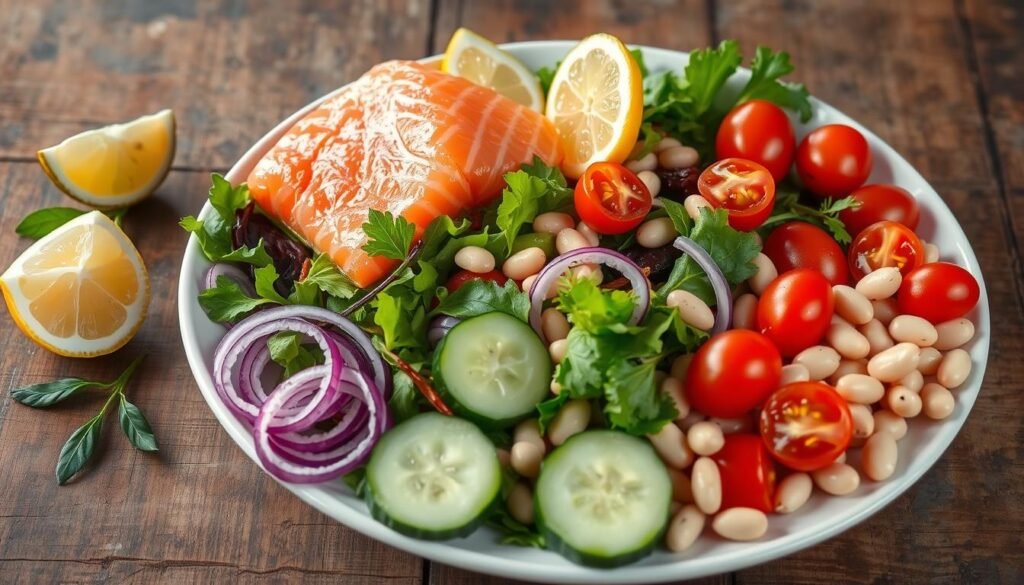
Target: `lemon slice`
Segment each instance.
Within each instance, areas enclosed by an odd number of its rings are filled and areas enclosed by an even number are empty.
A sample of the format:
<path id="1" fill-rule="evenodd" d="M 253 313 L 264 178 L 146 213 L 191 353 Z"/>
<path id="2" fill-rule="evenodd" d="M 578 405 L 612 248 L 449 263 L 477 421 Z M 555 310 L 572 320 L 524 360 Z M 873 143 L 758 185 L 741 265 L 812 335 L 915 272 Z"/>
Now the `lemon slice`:
<path id="1" fill-rule="evenodd" d="M 44 170 L 57 187 L 73 198 L 92 206 L 105 209 L 128 206 L 140 201 L 156 190 L 168 173 L 175 153 L 175 121 L 172 111 L 165 110 L 122 124 L 116 124 L 75 135 L 52 147 L 39 151 L 37 156 Z"/>
<path id="2" fill-rule="evenodd" d="M 60 355 L 72 357 L 91 357 L 111 353 L 129 341 L 137 331 L 145 316 L 150 294 L 148 275 L 139 253 L 123 231 L 101 212 L 94 211 L 70 221 L 33 244 L 0 277 L 0 285 L 9 310 L 17 325 L 27 336 L 43 347 Z"/>
<path id="3" fill-rule="evenodd" d="M 539 112 L 544 112 L 544 96 L 539 81 L 532 71 L 520 61 L 485 38 L 465 28 L 459 28 L 451 37 L 441 64 L 441 71 L 465 78 L 476 84 L 493 89 L 500 94 Z"/>
<path id="4" fill-rule="evenodd" d="M 545 115 L 554 125 L 561 137 L 565 155 L 562 165 L 563 172 L 571 178 L 579 178 L 591 163 L 601 161 L 622 162 L 629 156 L 637 140 L 643 115 L 643 98 L 642 77 L 638 66 L 626 46 L 614 36 L 601 33 L 583 39 L 565 58 L 557 70 L 549 91 Z"/>

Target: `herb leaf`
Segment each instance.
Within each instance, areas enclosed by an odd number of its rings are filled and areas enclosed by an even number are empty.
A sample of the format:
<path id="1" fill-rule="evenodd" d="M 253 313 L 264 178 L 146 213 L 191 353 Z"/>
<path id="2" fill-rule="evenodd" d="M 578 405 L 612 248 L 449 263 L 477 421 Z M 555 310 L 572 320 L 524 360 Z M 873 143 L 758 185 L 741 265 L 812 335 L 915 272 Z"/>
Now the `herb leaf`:
<path id="1" fill-rule="evenodd" d="M 298 371 L 324 362 L 324 355 L 319 346 L 314 344 L 302 344 L 300 334 L 292 331 L 282 331 L 273 335 L 267 340 L 267 344 L 271 359 L 284 369 L 284 377 L 288 378 Z"/>
<path id="2" fill-rule="evenodd" d="M 803 84 L 796 84 L 779 81 L 779 78 L 791 73 L 794 69 L 786 52 L 774 52 L 768 47 L 758 46 L 751 66 L 752 76 L 737 99 L 738 104 L 754 99 L 766 100 L 788 109 L 798 112 L 802 122 L 810 121 L 812 110 L 807 89 Z"/>
<path id="3" fill-rule="evenodd" d="M 211 187 L 209 191 L 209 201 L 222 221 L 229 226 L 235 222 L 235 211 L 244 207 L 248 204 L 250 197 L 248 186 L 244 183 L 236 187 L 232 186 L 226 178 L 218 173 L 213 173 L 211 177 Z"/>
<path id="4" fill-rule="evenodd" d="M 274 301 L 264 298 L 254 298 L 246 295 L 239 283 L 226 276 L 219 276 L 215 287 L 202 291 L 198 296 L 199 303 L 210 319 L 216 322 L 235 322 L 257 308 Z"/>
<path id="5" fill-rule="evenodd" d="M 16 389 L 12 391 L 12 398 L 18 402 L 27 406 L 38 408 L 44 408 L 64 400 L 87 389 L 110 387 L 106 384 L 77 378 L 66 378 L 49 382 L 30 385 Z"/>
<path id="6" fill-rule="evenodd" d="M 619 359 L 609 368 L 604 390 L 607 401 L 605 409 L 609 421 L 613 426 L 635 435 L 657 433 L 665 423 L 674 419 L 677 414 L 675 407 L 670 398 L 657 390 L 654 377 L 655 367 L 655 360 L 646 360 L 636 363 L 630 360 Z"/>
<path id="7" fill-rule="evenodd" d="M 520 290 L 514 282 L 508 281 L 503 287 L 490 280 L 478 279 L 468 281 L 444 299 L 433 312 L 460 318 L 468 318 L 491 312 L 502 312 L 527 322 L 530 304 L 528 295 Z"/>
<path id="8" fill-rule="evenodd" d="M 37 210 L 26 216 L 14 229 L 19 236 L 35 239 L 40 239 L 66 223 L 86 213 L 88 211 L 65 207 L 51 207 Z"/>
<path id="9" fill-rule="evenodd" d="M 547 427 L 560 410 L 562 406 L 569 398 L 569 392 L 562 392 L 552 398 L 537 404 L 537 409 L 539 414 L 538 421 L 539 428 L 542 435 L 546 432 Z"/>
<path id="10" fill-rule="evenodd" d="M 531 222 L 538 214 L 563 208 L 570 203 L 572 194 L 564 177 L 558 169 L 546 165 L 540 158 L 535 156 L 532 164 L 525 164 L 517 171 L 506 173 L 504 177 L 507 186 L 504 190 L 501 201 L 497 208 L 496 224 L 504 236 L 507 250 L 511 250 L 513 243 L 523 224 Z"/>
<path id="11" fill-rule="evenodd" d="M 367 222 L 362 227 L 369 239 L 362 249 L 371 256 L 381 256 L 395 260 L 402 260 L 407 256 L 415 233 L 415 226 L 403 217 L 393 215 L 390 211 L 386 212 L 370 209 Z"/>
<path id="12" fill-rule="evenodd" d="M 80 471 L 93 454 L 102 428 L 102 422 L 106 411 L 102 411 L 73 432 L 61 449 L 56 468 L 56 477 L 59 485 L 63 485 L 73 476 Z"/>
<path id="13" fill-rule="evenodd" d="M 155 436 L 148 421 L 140 409 L 128 400 L 122 391 L 120 395 L 118 415 L 121 427 L 132 445 L 137 449 L 148 452 L 159 451 Z"/>
<path id="14" fill-rule="evenodd" d="M 320 290 L 329 295 L 345 299 L 351 298 L 360 289 L 348 279 L 334 264 L 330 257 L 325 254 L 320 254 L 312 261 L 310 269 L 306 277 L 302 282 L 316 285 Z"/>

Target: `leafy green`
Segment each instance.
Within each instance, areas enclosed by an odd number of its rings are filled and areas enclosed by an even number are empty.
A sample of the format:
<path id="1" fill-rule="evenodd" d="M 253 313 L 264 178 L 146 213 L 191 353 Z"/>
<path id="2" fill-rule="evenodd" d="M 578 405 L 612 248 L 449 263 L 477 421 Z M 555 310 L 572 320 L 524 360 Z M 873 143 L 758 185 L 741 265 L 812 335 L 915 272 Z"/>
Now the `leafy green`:
<path id="1" fill-rule="evenodd" d="M 313 284 L 326 294 L 345 299 L 350 298 L 360 289 L 340 271 L 327 254 L 319 254 L 313 260 L 304 282 Z"/>
<path id="2" fill-rule="evenodd" d="M 356 497 L 362 498 L 364 496 L 366 488 L 366 472 L 364 467 L 360 467 L 342 476 L 342 479 L 347 486 L 352 489 Z"/>
<path id="3" fill-rule="evenodd" d="M 843 222 L 838 217 L 841 212 L 850 209 L 854 209 L 859 206 L 859 202 L 851 196 L 836 200 L 830 198 L 820 202 L 817 208 L 801 203 L 797 191 L 786 185 L 780 184 L 772 214 L 759 229 L 763 236 L 767 236 L 773 228 L 782 223 L 796 220 L 811 223 L 830 232 L 837 242 L 844 245 L 850 243 L 852 239 Z"/>
<path id="4" fill-rule="evenodd" d="M 378 294 L 375 301 L 376 309 L 373 322 L 381 328 L 384 344 L 386 348 L 393 351 L 399 348 L 420 348 L 424 346 L 426 338 L 427 313 L 422 298 L 418 295 L 409 294 L 404 290 L 400 288 L 394 290 L 387 290 Z"/>
<path id="5" fill-rule="evenodd" d="M 235 249 L 220 257 L 218 261 L 227 262 L 236 262 L 245 263 L 260 267 L 269 265 L 273 263 L 272 259 L 266 251 L 264 241 L 261 239 L 255 248 L 245 246 Z"/>
<path id="6" fill-rule="evenodd" d="M 234 225 L 236 211 L 243 208 L 248 204 L 250 197 L 248 186 L 243 183 L 234 188 L 224 176 L 214 172 L 211 177 L 212 184 L 209 193 L 209 200 L 211 205 L 216 211 L 219 218 L 228 226 Z"/>
<path id="7" fill-rule="evenodd" d="M 415 226 L 403 217 L 393 215 L 390 211 L 384 212 L 370 209 L 367 221 L 362 227 L 368 238 L 367 242 L 362 249 L 371 256 L 381 256 L 395 260 L 402 260 L 407 256 L 415 233 Z"/>
<path id="8" fill-rule="evenodd" d="M 44 408 L 62 401 L 85 390 L 91 389 L 108 388 L 109 384 L 85 380 L 78 378 L 66 378 L 49 382 L 30 385 L 15 389 L 11 393 L 13 400 L 25 405 L 36 408 Z"/>
<path id="9" fill-rule="evenodd" d="M 123 431 L 131 444 L 137 449 L 148 452 L 155 452 L 159 450 L 155 436 L 148 421 L 140 409 L 132 403 L 121 393 L 119 397 L 119 408 L 118 413 L 119 421 Z"/>
<path id="10" fill-rule="evenodd" d="M 546 432 L 547 427 L 561 408 L 564 403 L 569 399 L 569 393 L 560 393 L 554 397 L 537 404 L 537 409 L 539 414 L 538 421 L 539 428 L 542 435 Z"/>
<path id="11" fill-rule="evenodd" d="M 101 412 L 73 432 L 60 451 L 56 468 L 56 477 L 59 485 L 63 485 L 73 476 L 81 470 L 93 454 L 102 429 L 102 424 L 105 412 Z"/>
<path id="12" fill-rule="evenodd" d="M 302 344 L 302 337 L 299 333 L 291 331 L 281 331 L 273 335 L 267 340 L 267 344 L 271 359 L 276 363 L 281 366 L 284 371 L 284 377 L 288 378 L 297 372 L 312 366 L 324 363 L 324 355 L 318 344 Z"/>
<path id="13" fill-rule="evenodd" d="M 542 67 L 535 72 L 541 85 L 542 91 L 546 95 L 548 94 L 555 75 L 561 63 L 560 61 L 555 63 L 553 67 Z"/>
<path id="14" fill-rule="evenodd" d="M 477 279 L 468 281 L 455 291 L 443 299 L 432 314 L 443 314 L 464 319 L 492 312 L 502 312 L 516 317 L 524 322 L 528 321 L 530 302 L 528 295 L 524 292 L 512 281 L 508 281 L 503 286 L 486 279 Z"/>
<path id="15" fill-rule="evenodd" d="M 226 276 L 219 276 L 214 287 L 205 290 L 199 293 L 198 298 L 199 303 L 210 319 L 216 322 L 235 323 L 253 310 L 268 303 L 275 302 L 266 298 L 256 298 L 248 296 L 236 281 Z"/>
<path id="16" fill-rule="evenodd" d="M 232 229 L 235 222 L 235 212 L 245 207 L 250 202 L 250 194 L 247 185 L 232 186 L 222 175 L 215 173 L 211 177 L 211 186 L 209 192 L 209 201 L 215 212 L 200 221 L 192 216 L 186 216 L 178 223 L 186 230 L 196 235 L 202 252 L 212 262 L 223 261 L 234 249 L 231 236 Z M 260 257 L 261 262 L 266 258 Z"/>
<path id="17" fill-rule="evenodd" d="M 649 75 L 649 71 L 645 63 L 642 51 L 639 49 L 631 49 L 630 52 L 631 55 L 636 62 L 640 71 L 642 79 Z"/>
<path id="18" fill-rule="evenodd" d="M 636 302 L 636 296 L 631 292 L 619 290 L 605 291 L 588 279 L 568 279 L 568 286 L 561 287 L 557 300 L 560 310 L 567 314 L 570 321 L 578 328 L 593 333 L 599 332 L 604 329 L 612 329 L 622 331 L 633 312 Z"/>
<path id="19" fill-rule="evenodd" d="M 388 401 L 388 409 L 395 422 L 399 423 L 410 418 L 420 412 L 420 408 L 424 401 L 422 396 L 416 388 L 412 380 L 402 371 L 395 369 L 393 373 L 393 389 L 392 394 Z"/>
<path id="20" fill-rule="evenodd" d="M 654 434 L 667 422 L 676 418 L 677 412 L 671 398 L 657 390 L 655 382 L 655 360 L 642 360 L 638 363 L 627 359 L 618 359 L 608 368 L 605 394 L 607 401 L 604 411 L 613 427 L 624 429 L 633 434 Z"/>
<path id="21" fill-rule="evenodd" d="M 798 112 L 801 121 L 806 122 L 811 119 L 812 111 L 808 92 L 803 84 L 796 84 L 778 81 L 780 78 L 793 72 L 794 68 L 790 62 L 788 53 L 784 52 L 777 53 L 766 47 L 758 46 L 751 66 L 752 76 L 738 97 L 735 103 L 742 103 L 755 99 L 766 100 L 788 109 Z"/>
<path id="22" fill-rule="evenodd" d="M 485 520 L 486 524 L 497 531 L 501 535 L 499 543 L 506 545 L 545 549 L 545 539 L 536 528 L 526 525 L 514 519 L 507 510 L 506 505 L 493 506 L 493 509 Z"/>
<path id="23" fill-rule="evenodd" d="M 66 223 L 88 212 L 88 211 L 65 207 L 51 207 L 37 210 L 26 216 L 14 229 L 19 236 L 35 239 L 40 239 Z"/>
<path id="24" fill-rule="evenodd" d="M 535 156 L 532 165 L 524 164 L 520 170 L 508 173 L 504 176 L 507 186 L 503 192 L 501 201 L 497 208 L 496 224 L 504 236 L 507 250 L 511 250 L 513 243 L 523 224 L 531 222 L 538 214 L 565 208 L 571 203 L 572 192 L 567 186 L 567 181 L 557 168 L 547 166 L 540 158 Z"/>
<path id="25" fill-rule="evenodd" d="M 659 198 L 666 215 L 670 218 L 677 233 L 681 235 L 687 235 L 692 231 L 694 223 L 683 205 L 667 197 Z"/>

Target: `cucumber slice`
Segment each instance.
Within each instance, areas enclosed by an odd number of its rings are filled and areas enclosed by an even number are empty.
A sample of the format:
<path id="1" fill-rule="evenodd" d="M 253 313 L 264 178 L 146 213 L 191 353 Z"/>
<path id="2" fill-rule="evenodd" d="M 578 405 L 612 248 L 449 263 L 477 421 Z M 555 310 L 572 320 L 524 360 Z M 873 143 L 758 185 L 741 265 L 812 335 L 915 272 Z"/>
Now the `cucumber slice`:
<path id="1" fill-rule="evenodd" d="M 436 413 L 425 413 L 411 418 L 384 434 L 373 450 L 367 469 L 367 499 L 371 513 L 377 520 L 405 534 L 423 539 L 438 540 L 468 535 L 478 526 L 489 507 L 497 498 L 501 485 L 501 470 L 493 443 L 473 424 L 465 420 Z"/>
<path id="2" fill-rule="evenodd" d="M 508 314 L 495 312 L 467 319 L 450 330 L 435 353 L 433 372 L 436 385 L 445 396 L 453 410 L 469 419 L 489 427 L 501 427 L 511 425 L 534 411 L 538 403 L 548 397 L 552 373 L 552 365 L 546 346 L 527 324 Z"/>
<path id="3" fill-rule="evenodd" d="M 642 439 L 618 431 L 599 430 L 584 432 L 573 436 L 544 460 L 535 491 L 536 519 L 549 548 L 576 562 L 597 567 L 614 567 L 629 563 L 648 555 L 660 539 L 668 522 L 672 488 L 667 470 L 649 443 Z"/>

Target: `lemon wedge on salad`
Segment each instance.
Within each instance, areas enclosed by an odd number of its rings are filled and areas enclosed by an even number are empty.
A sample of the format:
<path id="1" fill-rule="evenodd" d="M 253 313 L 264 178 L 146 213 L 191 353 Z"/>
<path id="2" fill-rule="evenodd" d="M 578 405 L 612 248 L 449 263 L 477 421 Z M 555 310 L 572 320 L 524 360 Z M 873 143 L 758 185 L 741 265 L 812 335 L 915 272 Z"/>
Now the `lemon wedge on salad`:
<path id="1" fill-rule="evenodd" d="M 105 209 L 123 207 L 136 203 L 154 192 L 168 174 L 175 151 L 175 120 L 172 110 L 164 110 L 123 124 L 116 124 L 78 134 L 67 139 L 55 146 L 38 151 L 37 157 L 44 170 L 57 187 L 73 198 L 91 206 Z"/>
<path id="2" fill-rule="evenodd" d="M 125 344 L 133 337 L 144 319 L 150 296 L 149 279 L 141 256 L 127 236 L 110 218 L 97 210 L 68 222 L 32 245 L 0 277 L 0 285 L 9 311 L 18 327 L 37 344 L 62 356 L 75 357 L 91 357 L 111 353 Z"/>
<path id="3" fill-rule="evenodd" d="M 602 161 L 622 162 L 627 158 L 636 143 L 643 117 L 643 98 L 642 77 L 639 67 L 627 48 L 618 38 L 608 34 L 600 33 L 585 38 L 564 58 L 554 77 L 548 95 L 545 116 L 553 123 L 561 138 L 565 153 L 561 169 L 570 178 L 579 178 L 591 163 Z"/>
<path id="4" fill-rule="evenodd" d="M 476 84 L 493 89 L 498 93 L 539 112 L 544 112 L 544 96 L 539 80 L 532 71 L 516 58 L 487 39 L 465 28 L 459 28 L 451 37 L 441 64 L 441 71 L 462 77 Z"/>

